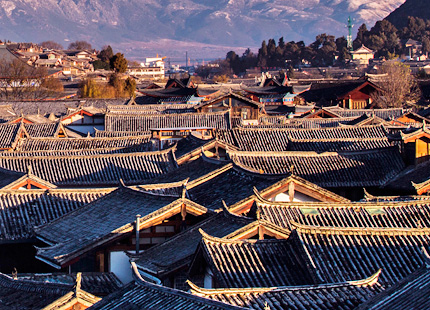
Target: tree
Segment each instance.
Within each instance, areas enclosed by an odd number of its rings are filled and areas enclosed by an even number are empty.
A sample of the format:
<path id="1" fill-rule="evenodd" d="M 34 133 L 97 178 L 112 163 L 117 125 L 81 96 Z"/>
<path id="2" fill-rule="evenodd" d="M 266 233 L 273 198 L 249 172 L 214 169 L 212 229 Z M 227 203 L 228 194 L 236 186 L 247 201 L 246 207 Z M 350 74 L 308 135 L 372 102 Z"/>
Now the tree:
<path id="1" fill-rule="evenodd" d="M 267 65 L 268 48 L 267 47 L 266 42 L 267 41 L 263 40 L 261 48 L 259 49 L 258 56 L 258 66 L 262 67 L 266 67 Z"/>
<path id="2" fill-rule="evenodd" d="M 422 39 L 422 50 L 427 56 L 430 51 L 430 40 L 428 36 L 424 36 Z"/>
<path id="3" fill-rule="evenodd" d="M 44 80 L 47 76 L 47 72 L 46 68 L 37 68 L 30 66 L 17 58 L 11 61 L 8 61 L 4 59 L 0 59 L 0 97 L 7 99 L 36 99 L 45 98 L 49 95 L 49 91 L 45 88 L 41 86 Z"/>
<path id="4" fill-rule="evenodd" d="M 84 79 L 80 84 L 79 89 L 79 93 L 81 98 L 115 98 L 115 91 L 113 87 L 109 85 L 98 83 L 95 80 L 91 79 Z"/>
<path id="5" fill-rule="evenodd" d="M 64 91 L 64 87 L 60 80 L 57 78 L 51 77 L 47 77 L 42 81 L 41 86 L 42 87 L 49 91 L 53 93 L 59 93 Z"/>
<path id="6" fill-rule="evenodd" d="M 356 49 L 360 47 L 362 45 L 366 45 L 366 41 L 369 34 L 366 24 L 363 23 L 358 29 L 356 38 L 353 42 L 353 48 Z"/>
<path id="7" fill-rule="evenodd" d="M 125 81 L 124 92 L 130 97 L 135 97 L 136 85 L 136 80 L 130 77 L 128 77 Z"/>
<path id="8" fill-rule="evenodd" d="M 109 63 L 111 58 L 114 56 L 113 50 L 112 49 L 110 45 L 106 46 L 104 46 L 102 50 L 100 52 L 98 56 L 98 57 L 101 61 Z"/>
<path id="9" fill-rule="evenodd" d="M 124 73 L 126 72 L 128 63 L 127 60 L 122 53 L 116 53 L 111 59 L 110 63 L 111 67 L 112 68 L 113 68 L 115 72 L 120 73 Z"/>
<path id="10" fill-rule="evenodd" d="M 379 107 L 386 108 L 400 107 L 414 103 L 419 100 L 421 93 L 415 78 L 411 73 L 410 67 L 399 61 L 387 61 L 382 66 L 381 73 L 386 74 L 386 76 L 383 81 L 379 84 L 382 90 L 375 93 L 372 96 L 374 100 Z"/>
<path id="11" fill-rule="evenodd" d="M 92 63 L 94 68 L 94 70 L 102 69 L 107 70 L 111 70 L 110 65 L 110 63 L 108 62 L 103 62 L 102 60 L 98 59 L 96 60 Z"/>
<path id="12" fill-rule="evenodd" d="M 91 50 L 92 48 L 91 44 L 86 41 L 77 41 L 70 43 L 68 47 L 69 50 Z"/>
<path id="13" fill-rule="evenodd" d="M 64 47 L 60 44 L 56 42 L 52 41 L 43 41 L 45 42 L 41 42 L 40 44 L 43 48 L 55 50 L 62 50 L 63 48 Z"/>

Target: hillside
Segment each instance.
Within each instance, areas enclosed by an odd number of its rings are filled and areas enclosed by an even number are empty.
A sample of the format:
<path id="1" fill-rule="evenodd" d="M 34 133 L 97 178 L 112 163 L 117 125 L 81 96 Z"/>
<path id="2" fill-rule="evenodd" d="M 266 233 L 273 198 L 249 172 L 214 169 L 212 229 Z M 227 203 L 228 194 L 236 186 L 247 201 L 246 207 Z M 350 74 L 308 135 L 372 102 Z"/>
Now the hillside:
<path id="1" fill-rule="evenodd" d="M 407 21 L 408 16 L 418 17 L 424 19 L 430 19 L 430 6 L 428 0 L 408 0 L 385 18 L 397 27 L 396 28 L 400 29 L 407 26 Z"/>
<path id="2" fill-rule="evenodd" d="M 185 0 L 180 2 L 171 0 L 69 0 L 0 0 L 0 25 L 3 38 L 15 41 L 27 41 L 40 42 L 46 40 L 54 40 L 66 46 L 71 41 L 86 40 L 98 47 L 110 44 L 132 56 L 148 56 L 158 51 L 166 55 L 173 43 L 177 53 L 205 48 L 200 54 L 207 57 L 222 50 L 227 50 L 231 47 L 258 47 L 263 39 L 284 37 L 286 41 L 295 40 L 313 41 L 317 34 L 327 32 L 337 36 L 346 35 L 345 23 L 349 15 L 353 17 L 357 26 L 364 22 L 370 26 L 376 21 L 381 19 L 402 4 L 405 0 L 233 0 L 221 0 L 217 1 L 201 0 Z"/>

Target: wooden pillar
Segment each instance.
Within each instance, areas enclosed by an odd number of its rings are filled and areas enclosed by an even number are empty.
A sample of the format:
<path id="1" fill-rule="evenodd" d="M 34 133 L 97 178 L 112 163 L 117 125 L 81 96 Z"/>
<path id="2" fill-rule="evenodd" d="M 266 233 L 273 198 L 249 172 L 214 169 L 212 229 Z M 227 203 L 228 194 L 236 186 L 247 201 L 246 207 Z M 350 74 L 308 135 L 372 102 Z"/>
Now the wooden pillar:
<path id="1" fill-rule="evenodd" d="M 264 240 L 264 228 L 260 225 L 259 224 L 258 232 L 259 236 L 259 240 Z"/>
<path id="2" fill-rule="evenodd" d="M 295 187 L 294 182 L 290 181 L 289 186 L 289 191 L 288 189 L 289 194 L 289 198 L 290 202 L 293 202 L 294 198 L 295 191 Z"/>

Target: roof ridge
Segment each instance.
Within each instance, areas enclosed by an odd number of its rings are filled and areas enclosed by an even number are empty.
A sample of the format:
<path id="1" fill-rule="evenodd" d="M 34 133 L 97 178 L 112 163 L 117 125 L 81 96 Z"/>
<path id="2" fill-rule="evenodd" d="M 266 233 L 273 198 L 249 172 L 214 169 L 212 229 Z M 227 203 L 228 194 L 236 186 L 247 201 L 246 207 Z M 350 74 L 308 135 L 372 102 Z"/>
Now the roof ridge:
<path id="1" fill-rule="evenodd" d="M 5 286 L 19 290 L 23 291 L 32 292 L 42 292 L 42 291 L 46 294 L 58 294 L 60 289 L 63 294 L 65 294 L 73 290 L 74 285 L 56 282 L 55 283 L 49 282 L 38 281 L 25 279 L 15 279 L 5 274 L 0 273 L 0 286 Z"/>
<path id="2" fill-rule="evenodd" d="M 381 268 L 377 272 L 367 278 L 359 280 L 350 281 L 335 283 L 328 283 L 292 286 L 264 287 L 231 288 L 213 288 L 209 289 L 200 287 L 195 284 L 189 280 L 186 280 L 186 283 L 190 286 L 191 290 L 201 294 L 207 295 L 222 294 L 240 294 L 261 293 L 272 292 L 289 291 L 310 290 L 314 290 L 336 288 L 350 286 L 372 286 L 378 283 L 379 277 L 381 273 Z"/>
<path id="3" fill-rule="evenodd" d="M 134 279 L 137 285 L 145 287 L 154 291 L 156 288 L 166 294 L 176 295 L 178 298 L 182 298 L 184 299 L 188 298 L 194 300 L 198 303 L 205 305 L 209 304 L 215 306 L 221 307 L 224 306 L 229 309 L 245 309 L 243 308 L 221 302 L 208 299 L 200 297 L 184 291 L 178 290 L 161 285 L 155 284 L 144 280 L 140 274 L 137 267 L 135 262 L 131 262 L 131 266 L 133 275 L 133 279 Z"/>
<path id="4" fill-rule="evenodd" d="M 167 154 L 171 152 L 173 153 L 175 149 L 175 144 L 173 146 L 163 150 L 143 152 L 121 153 L 99 154 L 94 154 L 89 158 L 100 158 L 117 157 L 144 156 L 146 157 L 156 155 L 162 155 Z M 35 156 L 29 159 L 32 160 L 41 159 L 58 159 L 65 158 L 69 159 L 76 158 L 88 158 L 88 155 L 71 155 L 49 156 L 45 156 L 39 155 L 41 156 Z M 9 159 L 7 160 L 23 158 L 20 156 L 2 156 L 0 153 L 0 158 Z"/>
<path id="5" fill-rule="evenodd" d="M 290 221 L 292 228 L 299 232 L 303 233 L 320 234 L 345 234 L 352 235 L 350 234 L 367 235 L 383 235 L 387 236 L 402 235 L 430 235 L 430 228 L 399 228 L 367 227 L 346 227 L 324 226 L 318 226 L 302 224 L 294 221 Z"/>

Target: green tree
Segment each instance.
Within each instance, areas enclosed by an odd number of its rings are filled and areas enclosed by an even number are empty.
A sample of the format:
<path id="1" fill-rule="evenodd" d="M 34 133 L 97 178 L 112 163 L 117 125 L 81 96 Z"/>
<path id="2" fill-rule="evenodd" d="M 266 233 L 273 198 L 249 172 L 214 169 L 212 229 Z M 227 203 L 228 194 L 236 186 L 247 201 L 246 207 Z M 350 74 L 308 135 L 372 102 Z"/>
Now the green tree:
<path id="1" fill-rule="evenodd" d="M 429 36 L 424 36 L 422 39 L 422 50 L 427 56 L 430 51 L 430 41 Z"/>
<path id="2" fill-rule="evenodd" d="M 263 67 L 267 67 L 268 57 L 268 50 L 267 45 L 265 40 L 263 40 L 261 48 L 259 49 L 258 56 L 258 66 Z"/>
<path id="3" fill-rule="evenodd" d="M 111 70 L 110 65 L 110 63 L 109 62 L 105 62 L 99 59 L 98 59 L 93 62 L 93 66 L 95 70 L 102 69 L 107 70 Z"/>
<path id="4" fill-rule="evenodd" d="M 111 67 L 112 68 L 113 68 L 115 72 L 120 73 L 124 73 L 126 72 L 128 63 L 127 60 L 122 53 L 116 53 L 111 59 L 110 63 Z"/>
<path id="5" fill-rule="evenodd" d="M 99 59 L 104 62 L 109 63 L 111 59 L 114 55 L 113 51 L 110 45 L 106 46 L 104 46 L 102 50 L 100 52 L 98 56 Z"/>
<path id="6" fill-rule="evenodd" d="M 356 49 L 362 46 L 367 44 L 366 41 L 369 34 L 366 24 L 363 23 L 358 29 L 356 38 L 353 42 L 353 48 Z"/>
<path id="7" fill-rule="evenodd" d="M 128 77 L 125 81 L 124 92 L 130 97 L 135 97 L 136 85 L 136 80 L 132 78 Z"/>

